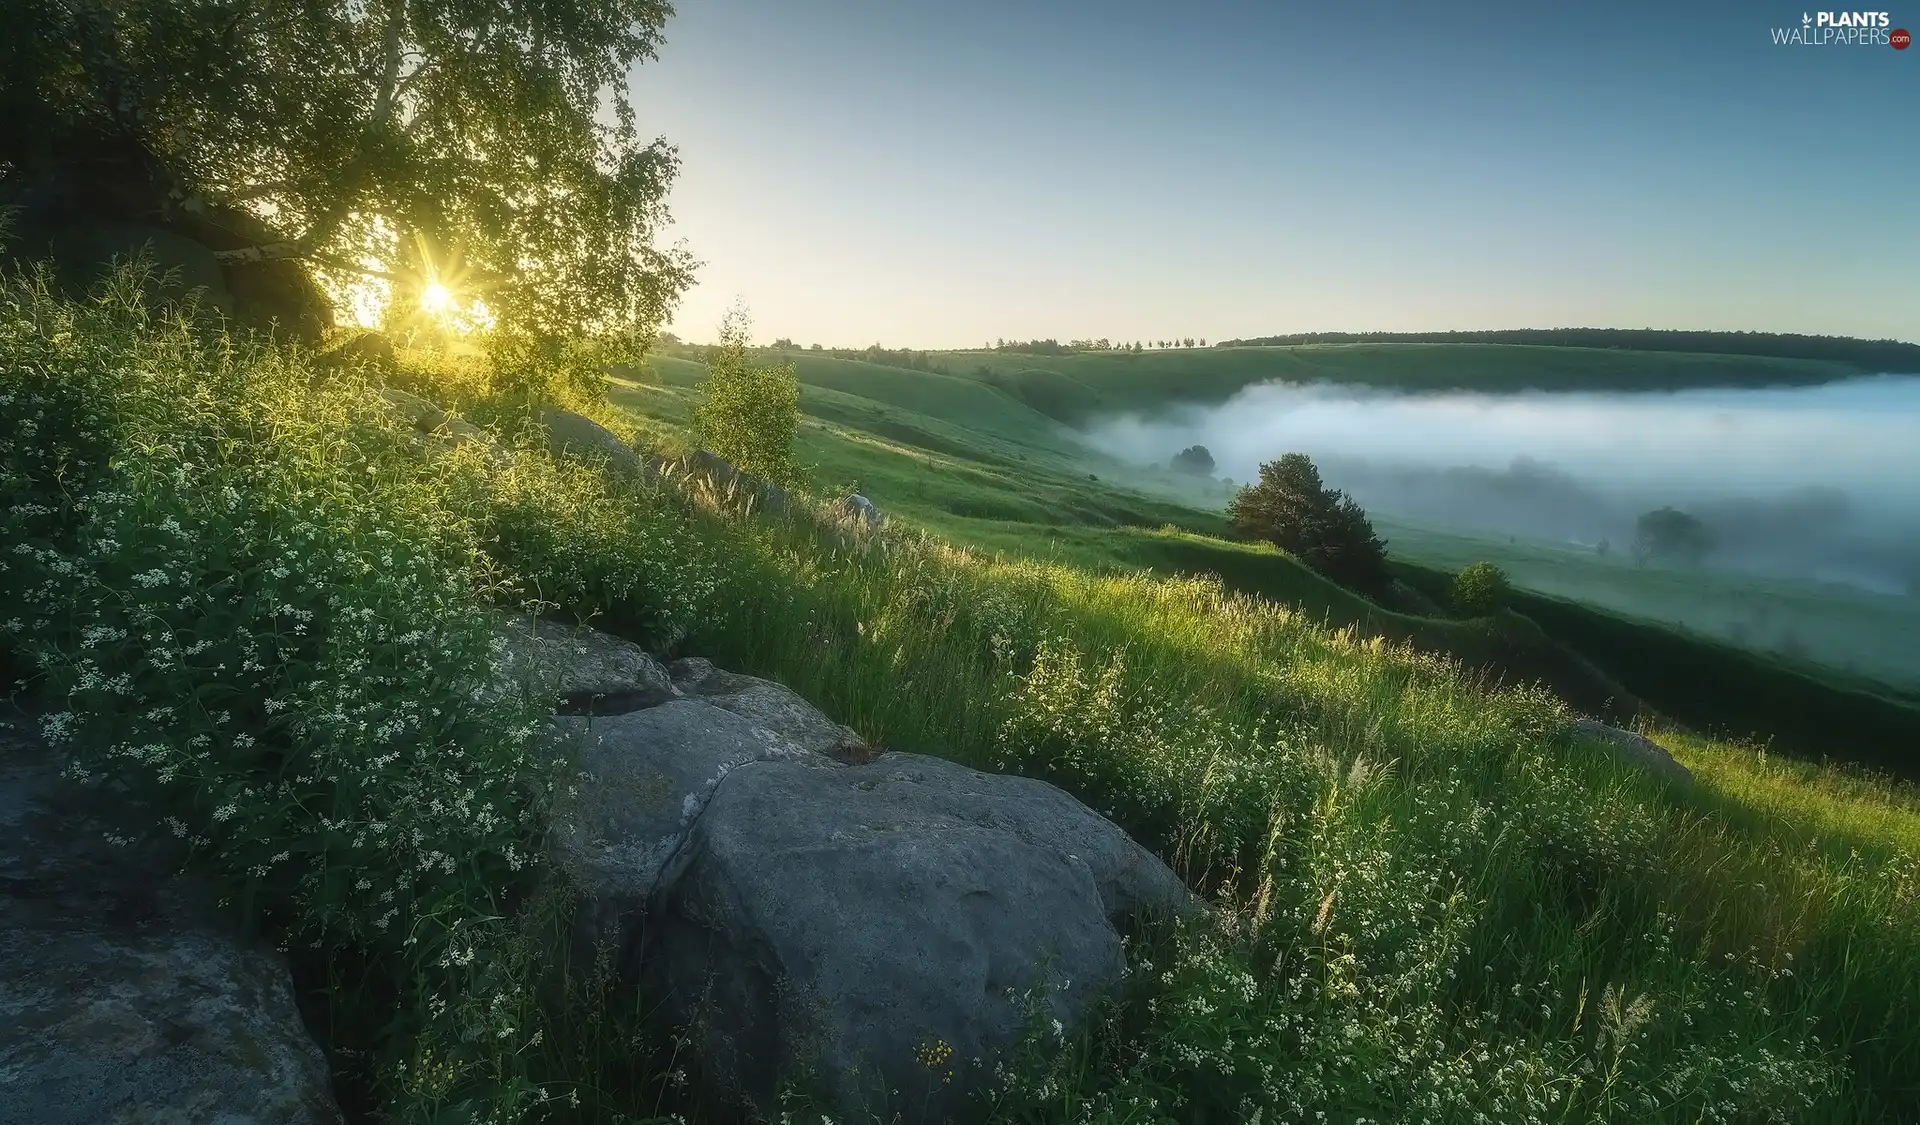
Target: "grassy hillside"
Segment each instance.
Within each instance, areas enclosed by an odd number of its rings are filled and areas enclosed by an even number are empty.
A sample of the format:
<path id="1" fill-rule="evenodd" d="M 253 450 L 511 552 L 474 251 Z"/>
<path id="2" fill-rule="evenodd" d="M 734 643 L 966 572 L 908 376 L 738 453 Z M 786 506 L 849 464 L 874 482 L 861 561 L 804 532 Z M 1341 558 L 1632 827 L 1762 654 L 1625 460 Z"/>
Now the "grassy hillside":
<path id="1" fill-rule="evenodd" d="M 1083 1035 L 1036 1025 L 1027 1049 L 990 1080 L 982 1117 L 1009 1122 L 1439 1121 L 1868 1122 L 1920 1117 L 1920 1040 L 1907 999 L 1920 993 L 1920 801 L 1912 791 L 1689 737 L 1669 740 L 1701 784 L 1678 793 L 1569 734 L 1565 710 L 1542 693 L 1494 689 L 1461 668 L 1205 581 L 992 555 L 912 536 L 850 546 L 810 523 L 755 520 L 511 445 L 503 458 L 422 442 L 361 375 L 317 369 L 301 351 L 228 346 L 114 307 L 70 305 L 12 281 L 0 298 L 0 472 L 8 581 L 0 587 L 0 647 L 83 768 L 117 777 L 194 845 L 195 864 L 292 956 L 353 1106 L 397 1120 L 711 1121 L 678 1093 L 673 1043 L 637 1017 L 651 1005 L 567 960 L 533 870 L 552 765 L 538 749 L 530 700 L 488 694 L 487 608 L 532 601 L 788 683 L 878 744 L 1051 779 L 1103 811 L 1164 856 L 1219 909 L 1189 929 L 1135 936 L 1126 980 Z M 917 447 L 870 447 L 818 420 L 807 437 L 944 472 Z M 625 393 L 662 409 L 681 400 L 658 386 Z M 1236 551 L 1170 534 L 1164 550 Z"/>
<path id="2" fill-rule="evenodd" d="M 1271 550 L 1230 541 L 1222 514 L 1171 499 L 1178 486 L 1089 453 L 1024 405 L 996 389 L 933 373 L 803 355 L 801 458 L 817 488 L 836 490 L 858 486 L 895 519 L 976 549 L 1112 572 L 1147 568 L 1166 575 L 1218 575 L 1231 590 L 1265 596 L 1314 620 L 1458 659 L 1496 679 L 1544 681 L 1570 703 L 1592 713 L 1627 718 L 1644 703 L 1684 724 L 1771 743 L 1780 751 L 1868 764 L 1914 777 L 1920 769 L 1920 703 L 1872 679 L 1785 661 L 1663 626 L 1654 618 L 1671 612 L 1684 622 L 1767 604 L 1775 627 L 1796 628 L 1815 653 L 1836 652 L 1835 615 L 1859 602 L 1870 615 L 1863 635 L 1886 639 L 1887 653 L 1873 665 L 1897 671 L 1914 650 L 1899 643 L 1901 615 L 1920 614 L 1912 599 L 1816 598 L 1801 605 L 1804 588 L 1662 572 L 1556 545 L 1508 542 L 1389 522 L 1383 524 L 1405 578 L 1443 604 L 1450 570 L 1487 557 L 1507 568 L 1522 585 L 1600 604 L 1521 595 L 1520 614 L 1464 622 L 1373 605 Z M 659 385 L 616 382 L 613 402 L 660 426 L 658 440 L 677 441 L 703 367 L 688 360 L 655 359 Z M 914 402 L 950 412 L 936 415 L 912 409 Z M 1621 605 L 1638 613 L 1604 612 Z"/>
<path id="3" fill-rule="evenodd" d="M 1219 346 L 1278 346 L 1337 343 L 1422 343 L 1530 345 L 1653 352 L 1674 352 L 1831 361 L 1847 364 L 1860 373 L 1920 373 L 1920 345 L 1891 339 L 1871 340 L 1849 337 L 1753 332 L 1570 328 L 1412 333 L 1381 332 L 1369 333 L 1322 332 L 1222 341 Z"/>
<path id="4" fill-rule="evenodd" d="M 1838 361 L 1517 345 L 1392 343 L 1185 349 L 1137 353 L 1095 352 L 1043 357 L 981 352 L 944 353 L 940 358 L 952 373 L 987 382 L 1039 412 L 1072 424 L 1103 413 L 1157 408 L 1172 402 L 1218 403 L 1251 384 L 1274 380 L 1308 383 L 1327 381 L 1409 392 L 1462 389 L 1494 393 L 1518 391 L 1639 391 L 1689 388 L 1819 384 L 1860 374 L 1854 365 Z"/>
<path id="5" fill-rule="evenodd" d="M 1518 585 L 1534 592 L 1603 609 L 1619 616 L 1677 626 L 1699 639 L 1736 647 L 1847 686 L 1911 697 L 1920 694 L 1920 647 L 1910 642 L 1920 631 L 1920 598 L 1867 591 L 1857 587 L 1678 565 L 1637 566 L 1625 551 L 1602 557 L 1580 544 L 1460 532 L 1388 518 L 1376 522 L 1401 557 L 1435 569 L 1454 570 L 1484 558 L 1501 566 Z"/>

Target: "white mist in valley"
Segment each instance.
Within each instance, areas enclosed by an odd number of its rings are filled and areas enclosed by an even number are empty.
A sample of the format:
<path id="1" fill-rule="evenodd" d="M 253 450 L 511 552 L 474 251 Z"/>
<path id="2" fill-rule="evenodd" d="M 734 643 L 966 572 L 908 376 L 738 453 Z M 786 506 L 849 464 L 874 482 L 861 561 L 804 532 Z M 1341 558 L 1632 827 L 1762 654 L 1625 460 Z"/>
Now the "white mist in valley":
<path id="1" fill-rule="evenodd" d="M 1134 464 L 1165 463 L 1174 452 L 1196 443 L 1209 448 L 1221 477 L 1253 480 L 1260 464 L 1292 450 L 1311 454 L 1331 485 L 1348 491 L 1371 512 L 1470 530 L 1625 546 L 1639 513 L 1667 504 L 1691 511 L 1707 522 L 1719 539 L 1714 565 L 1840 581 L 1886 592 L 1905 592 L 1920 580 L 1920 376 L 1877 376 L 1811 387 L 1689 390 L 1657 393 L 1398 394 L 1342 385 L 1261 384 L 1246 388 L 1224 403 L 1104 418 L 1081 433 L 1088 445 Z"/>

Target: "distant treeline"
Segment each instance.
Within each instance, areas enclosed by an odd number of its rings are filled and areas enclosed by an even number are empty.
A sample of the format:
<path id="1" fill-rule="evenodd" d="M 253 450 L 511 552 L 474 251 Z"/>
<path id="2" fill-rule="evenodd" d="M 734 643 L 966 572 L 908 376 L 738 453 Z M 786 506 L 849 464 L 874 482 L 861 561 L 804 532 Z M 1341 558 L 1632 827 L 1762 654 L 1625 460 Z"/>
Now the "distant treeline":
<path id="1" fill-rule="evenodd" d="M 1736 355 L 1840 362 L 1873 372 L 1920 373 L 1920 345 L 1894 340 L 1866 340 L 1848 337 L 1752 332 L 1579 328 L 1412 333 L 1384 332 L 1363 333 L 1319 332 L 1219 341 L 1217 347 L 1353 343 L 1455 343 L 1510 344 Z"/>
<path id="2" fill-rule="evenodd" d="M 1023 341 L 998 339 L 988 350 L 995 352 L 1044 356 L 1113 351 L 1138 353 L 1151 349 L 1206 347 L 1205 338 L 1182 337 L 1147 341 L 1117 341 L 1106 338 L 1072 340 L 1064 343 L 1052 338 Z"/>
<path id="3" fill-rule="evenodd" d="M 819 344 L 801 346 L 786 338 L 778 338 L 760 351 L 797 352 L 855 360 L 881 365 L 940 374 L 950 374 L 949 369 L 929 352 L 911 349 L 889 349 L 876 344 L 863 348 L 827 348 Z M 688 343 L 681 341 L 671 333 L 662 333 L 655 346 L 655 353 L 699 361 L 706 361 L 714 350 L 714 345 Z"/>
<path id="4" fill-rule="evenodd" d="M 815 344 L 803 350 L 813 353 L 893 367 L 948 375 L 947 367 L 931 357 L 929 352 L 910 349 L 889 349 L 876 344 L 861 349 L 841 348 L 828 348 Z M 776 340 L 773 347 L 778 350 L 801 350 L 789 340 Z"/>

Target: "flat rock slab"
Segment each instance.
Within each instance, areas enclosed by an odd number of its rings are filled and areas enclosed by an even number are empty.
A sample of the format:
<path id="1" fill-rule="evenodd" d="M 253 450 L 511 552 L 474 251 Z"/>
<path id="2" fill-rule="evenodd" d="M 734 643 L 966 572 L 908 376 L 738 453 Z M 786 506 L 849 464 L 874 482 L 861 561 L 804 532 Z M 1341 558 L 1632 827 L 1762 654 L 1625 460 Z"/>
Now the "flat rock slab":
<path id="1" fill-rule="evenodd" d="M 799 749 L 821 754 L 845 762 L 861 762 L 875 756 L 864 740 L 849 727 L 834 722 L 792 690 L 776 682 L 716 669 L 705 659 L 691 658 L 676 661 L 667 667 L 674 687 L 688 696 L 735 713 Z"/>
<path id="2" fill-rule="evenodd" d="M 0 1121 L 58 1125 L 325 1125 L 339 1122 L 324 1057 L 300 1021 L 286 965 L 276 953 L 236 939 L 215 925 L 192 889 L 153 866 L 144 849 L 114 846 L 105 836 L 126 830 L 104 818 L 102 797 L 59 777 L 59 761 L 14 711 L 0 730 Z"/>
<path id="3" fill-rule="evenodd" d="M 991 1064 L 1024 1033 L 1023 997 L 1035 995 L 1041 1017 L 1072 1026 L 1123 968 L 1119 924 L 1143 914 L 1184 914 L 1196 906 L 1177 877 L 1116 827 L 1053 786 L 1033 779 L 987 774 L 936 758 L 889 753 L 863 766 L 837 766 L 813 758 L 745 763 L 720 783 L 666 872 L 648 920 L 641 972 L 678 1024 L 691 1027 L 714 1093 L 772 1116 L 779 1075 L 807 1074 L 842 1111 L 857 1119 L 936 1121 L 964 1112 Z M 951 1052 L 937 1069 L 922 1065 L 917 1052 L 942 1045 Z"/>
<path id="4" fill-rule="evenodd" d="M 637 645 L 592 629 L 571 627 L 550 619 L 514 615 L 503 619 L 499 632 L 505 643 L 495 662 L 499 676 L 534 685 L 541 693 L 556 700 L 565 711 L 603 715 L 658 705 L 680 695 L 666 669 Z"/>
<path id="5" fill-rule="evenodd" d="M 1675 760 L 1668 751 L 1643 735 L 1595 720 L 1583 718 L 1572 723 L 1571 733 L 1576 738 L 1608 745 L 1628 760 L 1667 780 L 1684 786 L 1692 783 L 1692 774 L 1685 766 Z"/>
<path id="6" fill-rule="evenodd" d="M 541 410 L 539 421 L 546 426 L 549 446 L 554 452 L 568 454 L 590 460 L 603 460 L 611 469 L 635 476 L 651 476 L 654 470 L 651 465 L 624 440 L 592 419 L 560 407 L 548 406 Z"/>

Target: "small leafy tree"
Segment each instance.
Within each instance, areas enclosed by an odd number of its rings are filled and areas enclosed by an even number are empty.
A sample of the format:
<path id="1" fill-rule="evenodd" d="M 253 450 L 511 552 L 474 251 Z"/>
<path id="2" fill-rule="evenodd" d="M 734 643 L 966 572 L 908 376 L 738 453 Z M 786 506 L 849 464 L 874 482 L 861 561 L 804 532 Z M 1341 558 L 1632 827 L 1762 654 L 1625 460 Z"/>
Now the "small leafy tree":
<path id="1" fill-rule="evenodd" d="M 798 475 L 792 447 L 797 430 L 799 387 L 796 371 L 791 364 L 755 368 L 749 360 L 749 322 L 745 309 L 735 306 L 722 321 L 719 344 L 708 358 L 708 375 L 701 385 L 702 398 L 695 410 L 696 433 L 701 444 L 742 470 L 781 485 L 793 485 Z"/>
<path id="2" fill-rule="evenodd" d="M 1696 565 L 1715 547 L 1715 539 L 1709 528 L 1696 517 L 1669 506 L 1642 514 L 1637 521 L 1636 534 L 1631 546 L 1634 558 L 1642 564 L 1651 559 L 1678 559 Z"/>
<path id="3" fill-rule="evenodd" d="M 1460 571 L 1455 577 L 1452 589 L 1452 598 L 1455 605 L 1461 612 L 1476 616 L 1490 615 L 1505 605 L 1511 587 L 1507 576 L 1497 565 L 1485 561 L 1472 564 Z"/>
<path id="4" fill-rule="evenodd" d="M 1171 459 L 1170 466 L 1179 471 L 1201 476 L 1211 475 L 1216 467 L 1216 463 L 1206 447 L 1196 444 L 1182 450 Z"/>
<path id="5" fill-rule="evenodd" d="M 1343 492 L 1326 487 L 1310 458 L 1302 453 L 1287 453 L 1277 461 L 1261 464 L 1259 481 L 1237 491 L 1229 507 L 1230 518 L 1242 534 L 1272 543 L 1338 583 L 1366 592 L 1383 591 L 1389 583 L 1384 542 L 1376 536 L 1361 507 Z"/>

